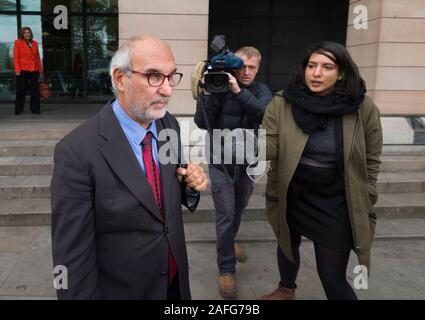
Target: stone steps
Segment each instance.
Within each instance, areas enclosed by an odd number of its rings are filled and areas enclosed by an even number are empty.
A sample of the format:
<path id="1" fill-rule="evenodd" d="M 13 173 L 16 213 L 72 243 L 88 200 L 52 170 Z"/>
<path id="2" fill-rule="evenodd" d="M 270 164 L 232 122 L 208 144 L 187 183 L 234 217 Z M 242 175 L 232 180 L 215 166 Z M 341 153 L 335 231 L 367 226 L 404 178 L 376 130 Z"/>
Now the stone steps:
<path id="1" fill-rule="evenodd" d="M 53 124 L 46 124 L 41 127 L 34 123 L 35 128 L 27 128 L 17 129 L 13 127 L 9 129 L 3 127 L 0 130 L 0 157 L 33 156 L 39 156 L 43 157 L 48 156 L 53 156 L 54 147 L 58 141 L 76 125 L 66 125 L 68 128 L 47 128 Z M 400 156 L 405 157 L 407 156 L 412 157 L 425 156 L 425 145 L 417 145 L 413 146 L 405 145 L 384 145 L 382 153 L 384 157 L 389 157 Z"/>
<path id="2" fill-rule="evenodd" d="M 407 171 L 389 172 L 381 171 L 378 176 L 377 190 L 379 194 L 400 193 L 420 193 L 425 192 L 425 171 L 421 171 L 411 172 Z"/>
<path id="3" fill-rule="evenodd" d="M 50 199 L 17 199 L 13 200 L 0 200 L 0 226 L 30 226 L 49 225 L 51 220 L 51 216 Z"/>
<path id="4" fill-rule="evenodd" d="M 50 187 L 51 175 L 30 175 L 28 176 L 0 176 L 0 200 L 23 199 L 49 199 L 51 195 L 50 191 Z"/>
<path id="5" fill-rule="evenodd" d="M 50 199 L 13 199 L 11 200 L 0 200 L 0 226 L 11 226 L 46 225 L 50 224 L 51 209 L 50 204 Z M 378 202 L 375 208 L 378 218 L 425 218 L 425 200 L 424 193 L 414 193 L 400 194 L 381 194 Z M 215 212 L 212 199 L 210 196 L 203 195 L 197 210 L 192 213 L 184 209 L 184 221 L 188 223 L 191 222 L 213 222 L 215 218 Z M 258 194 L 253 194 L 245 213 L 244 220 L 251 221 L 265 221 L 266 219 L 264 195 Z"/>
<path id="6" fill-rule="evenodd" d="M 425 156 L 396 155 L 392 156 L 385 155 L 381 157 L 382 162 L 381 171 L 384 172 L 390 172 L 411 171 L 409 172 L 416 171 L 425 171 Z"/>
<path id="7" fill-rule="evenodd" d="M 29 122 L 24 125 L 15 126 L 11 126 L 3 125 L 0 129 L 0 140 L 3 141 L 26 140 L 59 140 L 79 124 L 57 124 L 47 123 L 45 124 L 33 122 Z"/>
<path id="8" fill-rule="evenodd" d="M 7 176 L 30 175 L 48 175 L 52 174 L 53 168 L 53 157 L 0 157 L 0 176 Z"/>
<path id="9" fill-rule="evenodd" d="M 17 176 L 0 176 L 0 200 L 17 199 L 50 199 L 50 187 L 51 175 L 19 175 Z M 425 192 L 425 172 L 400 172 L 396 173 L 390 172 L 382 172 L 378 178 L 377 188 L 379 193 L 391 194 L 392 193 L 418 193 Z M 264 194 L 266 190 L 266 179 L 262 179 L 261 181 L 254 184 L 254 194 Z M 211 196 L 210 184 L 208 188 L 203 194 Z"/>
<path id="10" fill-rule="evenodd" d="M 398 145 L 393 144 L 389 145 L 383 145 L 382 155 L 385 156 L 409 156 L 407 155 L 414 156 L 425 156 L 425 145 Z"/>
<path id="11" fill-rule="evenodd" d="M 32 156 L 37 156 L 44 157 L 53 156 L 54 147 L 59 140 L 57 139 L 49 139 L 53 134 L 44 138 L 46 139 L 6 140 L 0 140 L 0 157 Z M 418 146 L 407 148 L 403 148 L 404 146 L 397 146 L 398 150 L 394 148 L 388 149 L 383 149 L 383 157 L 414 157 L 418 157 L 425 156 L 425 146 Z"/>
<path id="12" fill-rule="evenodd" d="M 3 122 L 0 128 L 0 226 L 23 225 L 46 225 L 50 224 L 51 215 L 50 210 L 50 182 L 53 169 L 53 153 L 56 142 L 82 121 L 28 121 L 14 122 Z M 408 146 L 384 145 L 382 161 L 383 159 L 382 171 L 379 176 L 377 188 L 381 195 L 376 210 L 379 217 L 406 218 L 425 218 L 425 146 Z M 264 195 L 266 187 L 266 177 L 255 183 L 255 188 L 244 218 L 248 221 L 266 221 L 264 202 Z M 215 214 L 210 188 L 203 194 L 197 212 L 191 213 L 185 210 L 184 218 L 185 222 L 213 222 Z M 204 165 L 205 171 L 209 168 Z"/>
<path id="13" fill-rule="evenodd" d="M 3 141 L 0 141 L 0 157 L 53 157 L 54 148 L 57 143 L 57 140 L 7 140 Z"/>
<path id="14" fill-rule="evenodd" d="M 377 223 L 374 241 L 385 240 L 425 240 L 425 219 L 419 218 L 407 218 L 403 219 L 387 218 L 380 218 Z M 237 236 L 238 243 L 277 241 L 271 227 L 267 221 L 243 221 Z M 196 223 L 189 223 L 185 224 L 185 228 L 186 242 L 191 243 L 203 243 L 207 242 L 216 243 L 216 238 L 215 223 L 207 222 L 200 222 Z M 304 238 L 302 240 L 308 240 Z"/>
<path id="15" fill-rule="evenodd" d="M 5 157 L 0 157 L 0 176 L 15 175 L 42 175 L 51 174 L 53 170 L 53 160 L 51 156 L 7 156 Z M 382 163 L 381 172 L 396 172 L 405 171 L 410 172 L 425 171 L 425 156 L 382 156 Z M 207 165 L 203 165 L 205 171 L 209 171 Z"/>

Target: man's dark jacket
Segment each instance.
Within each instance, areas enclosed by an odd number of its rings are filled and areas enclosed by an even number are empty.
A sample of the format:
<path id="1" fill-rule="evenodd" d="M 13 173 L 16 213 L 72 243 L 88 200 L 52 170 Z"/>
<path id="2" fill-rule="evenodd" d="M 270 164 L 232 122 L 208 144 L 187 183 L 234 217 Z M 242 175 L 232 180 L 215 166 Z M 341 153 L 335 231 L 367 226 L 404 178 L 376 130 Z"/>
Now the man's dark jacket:
<path id="1" fill-rule="evenodd" d="M 187 205 L 186 194 L 176 175 L 177 164 L 159 164 L 165 215 L 164 220 L 156 203 L 149 183 L 134 154 L 109 102 L 96 116 L 74 130 L 60 141 L 55 148 L 54 161 L 54 170 L 51 184 L 52 196 L 52 249 L 54 266 L 63 265 L 68 269 L 68 289 L 57 290 L 58 299 L 166 299 L 168 282 L 168 245 L 170 244 L 178 266 L 181 299 L 190 299 L 190 293 L 188 275 L 188 261 L 186 249 L 182 215 L 182 203 Z M 165 128 L 179 129 L 176 119 L 167 113 L 164 118 L 156 121 L 158 134 Z M 158 149 L 166 142 L 158 141 Z M 197 202 L 190 207 L 196 207 Z"/>
<path id="2" fill-rule="evenodd" d="M 216 129 L 228 129 L 232 130 L 237 128 L 252 129 L 258 129 L 263 117 L 267 105 L 272 99 L 272 93 L 266 84 L 259 82 L 253 81 L 250 86 L 244 87 L 240 83 L 241 91 L 236 95 L 231 92 L 223 94 L 216 94 L 206 95 L 202 93 L 198 96 L 195 116 L 194 121 L 200 129 L 207 129 L 205 118 L 207 118 L 208 123 L 211 130 Z M 226 165 L 227 171 L 233 178 L 237 165 Z M 213 144 L 209 143 L 209 153 L 211 157 L 208 159 L 212 164 Z M 213 166 L 223 171 L 223 167 L 220 163 Z"/>

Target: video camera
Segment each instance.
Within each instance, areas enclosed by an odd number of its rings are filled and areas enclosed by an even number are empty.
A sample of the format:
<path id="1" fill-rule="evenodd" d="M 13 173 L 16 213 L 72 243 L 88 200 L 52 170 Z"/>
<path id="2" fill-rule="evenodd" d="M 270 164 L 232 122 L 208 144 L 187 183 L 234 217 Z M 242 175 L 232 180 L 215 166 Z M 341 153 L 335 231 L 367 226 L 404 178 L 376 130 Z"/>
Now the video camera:
<path id="1" fill-rule="evenodd" d="M 204 86 L 205 90 L 211 93 L 225 93 L 229 91 L 229 79 L 226 72 L 231 73 L 235 69 L 242 68 L 244 63 L 242 59 L 233 54 L 226 45 L 224 35 L 216 35 L 210 45 L 211 49 L 218 53 L 218 54 L 214 56 L 207 62 L 206 71 L 204 78 Z"/>

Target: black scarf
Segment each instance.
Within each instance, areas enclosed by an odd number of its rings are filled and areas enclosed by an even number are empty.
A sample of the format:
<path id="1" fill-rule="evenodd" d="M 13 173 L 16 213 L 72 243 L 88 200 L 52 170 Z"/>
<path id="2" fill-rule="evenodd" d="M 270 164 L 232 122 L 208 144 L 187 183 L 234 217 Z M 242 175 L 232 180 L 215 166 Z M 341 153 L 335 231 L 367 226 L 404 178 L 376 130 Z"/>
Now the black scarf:
<path id="1" fill-rule="evenodd" d="M 338 95 L 333 93 L 325 96 L 320 96 L 313 93 L 299 81 L 291 81 L 284 92 L 283 95 L 288 102 L 292 104 L 292 112 L 296 123 L 306 133 L 311 134 L 319 130 L 323 130 L 326 128 L 328 117 L 336 117 L 335 128 L 335 140 L 337 160 L 337 167 L 342 175 L 344 171 L 343 162 L 343 143 L 342 120 L 342 115 L 353 112 L 359 109 L 360 105 L 363 101 L 366 92 L 365 88 L 360 89 L 356 94 L 350 95 Z"/>
<path id="2" fill-rule="evenodd" d="M 310 134 L 318 130 L 322 130 L 325 128 L 328 116 L 335 117 L 339 117 L 345 114 L 353 112 L 357 110 L 364 99 L 365 93 L 364 89 L 359 90 L 355 95 L 344 95 L 330 94 L 323 97 L 313 93 L 300 82 L 302 81 L 296 81 L 289 84 L 283 94 L 283 95 L 288 102 L 292 104 L 294 120 L 303 131 Z"/>

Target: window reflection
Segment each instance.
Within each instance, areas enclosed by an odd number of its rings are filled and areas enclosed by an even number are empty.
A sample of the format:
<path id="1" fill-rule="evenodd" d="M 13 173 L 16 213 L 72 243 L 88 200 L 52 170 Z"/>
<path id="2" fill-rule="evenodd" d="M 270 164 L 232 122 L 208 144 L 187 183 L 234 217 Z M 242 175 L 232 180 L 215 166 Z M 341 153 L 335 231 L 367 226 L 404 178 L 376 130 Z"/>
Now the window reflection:
<path id="1" fill-rule="evenodd" d="M 84 69 L 85 65 L 83 39 L 83 24 L 82 17 L 72 17 L 71 24 L 71 35 L 72 43 L 71 48 L 72 72 L 72 84 L 70 89 L 71 93 L 74 97 L 82 97 L 84 93 Z"/>
<path id="2" fill-rule="evenodd" d="M 76 12 L 81 12 L 82 10 L 82 0 L 72 0 L 70 1 L 71 3 L 71 11 Z"/>
<path id="3" fill-rule="evenodd" d="M 53 13 L 55 7 L 59 5 L 63 5 L 73 12 L 82 12 L 82 0 L 66 0 L 58 1 L 52 0 L 54 1 L 42 0 L 44 1 L 36 0 L 21 0 L 21 11 L 40 11 L 44 13 Z M 0 4 L 1 2 L 3 0 L 0 0 Z"/>
<path id="4" fill-rule="evenodd" d="M 95 1 L 91 0 L 72 0 L 54 1 L 20 0 L 20 10 L 0 15 L 0 100 L 13 100 L 15 93 L 15 78 L 13 66 L 13 44 L 17 37 L 17 28 L 25 25 L 32 29 L 34 38 L 38 43 L 44 71 L 51 85 L 53 93 L 52 102 L 56 98 L 61 100 L 79 99 L 102 102 L 113 97 L 109 72 L 109 62 L 118 46 L 118 19 L 117 14 L 110 14 L 118 11 L 118 1 L 108 0 Z M 53 22 L 56 16 L 53 12 L 54 8 L 58 4 L 65 5 L 68 9 L 68 29 L 55 29 Z M 6 7 L 16 10 L 16 1 L 0 0 L 0 10 L 5 10 Z"/>
<path id="5" fill-rule="evenodd" d="M 21 5 L 21 10 L 26 11 L 40 11 L 41 9 L 41 4 L 40 6 L 41 1 L 39 0 L 22 0 L 20 1 Z"/>
<path id="6" fill-rule="evenodd" d="M 0 10 L 9 11 L 15 11 L 16 9 L 16 0 L 0 0 Z"/>
<path id="7" fill-rule="evenodd" d="M 74 48 L 72 28 L 58 30 L 54 28 L 53 23 L 54 17 L 48 16 L 43 17 L 43 44 L 45 52 L 44 63 L 44 69 L 46 76 L 50 81 L 53 93 L 57 98 L 64 97 L 72 97 L 74 92 L 73 59 L 73 52 Z M 76 17 L 71 22 L 72 24 L 77 18 L 80 32 L 82 32 L 82 17 Z"/>
<path id="8" fill-rule="evenodd" d="M 2 30 L 0 33 L 0 100 L 10 99 L 13 97 L 15 89 L 15 80 L 13 62 L 13 49 L 14 41 L 16 38 L 17 30 L 16 28 L 17 20 L 16 16 L 0 15 L 0 23 Z"/>
<path id="9" fill-rule="evenodd" d="M 88 75 L 89 93 L 93 95 L 101 95 L 110 93 L 111 82 L 109 75 L 109 63 L 118 45 L 117 40 L 118 23 L 117 19 L 108 17 L 88 17 L 87 23 L 88 29 L 88 55 L 87 59 L 88 63 Z"/>
<path id="10" fill-rule="evenodd" d="M 22 26 L 28 27 L 32 29 L 33 34 L 33 38 L 38 42 L 39 46 L 39 50 L 41 59 L 43 59 L 43 44 L 42 33 L 41 20 L 41 16 L 39 15 L 23 15 L 22 18 Z"/>
<path id="11" fill-rule="evenodd" d="M 0 32 L 0 42 L 3 43 L 13 43 L 17 36 L 17 25 L 16 27 L 17 20 L 16 16 L 8 15 L 0 15 L 0 23 L 2 30 L 2 32 Z"/>
<path id="12" fill-rule="evenodd" d="M 91 12 L 118 12 L 118 0 L 87 0 L 87 10 Z"/>

